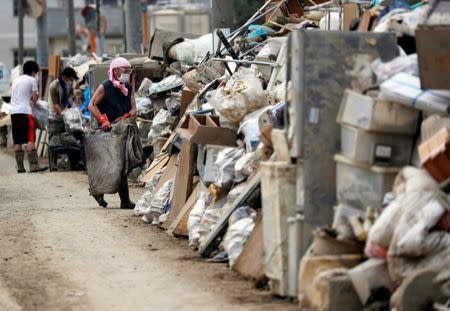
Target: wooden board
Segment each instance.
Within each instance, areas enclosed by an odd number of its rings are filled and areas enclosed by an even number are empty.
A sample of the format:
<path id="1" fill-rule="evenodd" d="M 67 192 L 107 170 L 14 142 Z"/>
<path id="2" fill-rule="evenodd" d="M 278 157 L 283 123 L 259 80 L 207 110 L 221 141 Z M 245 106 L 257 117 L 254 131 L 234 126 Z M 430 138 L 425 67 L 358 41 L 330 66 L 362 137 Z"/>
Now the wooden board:
<path id="1" fill-rule="evenodd" d="M 142 181 L 146 183 L 150 181 L 156 173 L 160 171 L 169 161 L 170 157 L 168 154 L 162 153 L 155 158 L 150 166 L 147 170 L 146 173 L 142 179 Z"/>
<path id="2" fill-rule="evenodd" d="M 357 18 L 358 16 L 358 5 L 354 3 L 346 3 L 348 4 L 344 4 L 344 8 L 343 27 L 344 31 L 349 31 L 350 29 L 350 25 L 353 19 Z"/>
<path id="3" fill-rule="evenodd" d="M 183 236 L 188 237 L 188 231 L 187 226 L 189 215 L 194 206 L 199 198 L 201 193 L 207 190 L 204 184 L 200 180 L 195 186 L 190 196 L 184 205 L 180 212 L 170 226 L 168 230 L 168 234 L 176 236 Z"/>
<path id="4" fill-rule="evenodd" d="M 48 75 L 55 79 L 59 76 L 60 71 L 61 57 L 58 55 L 50 55 L 48 61 Z"/>
<path id="5" fill-rule="evenodd" d="M 153 195 L 155 195 L 163 186 L 167 181 L 175 177 L 177 165 L 176 164 L 177 158 L 177 154 L 171 154 L 170 158 L 160 179 L 155 187 L 153 191 Z"/>
<path id="6" fill-rule="evenodd" d="M 261 180 L 261 174 L 259 171 L 248 183 L 247 187 L 243 190 L 234 202 L 224 211 L 222 216 L 212 231 L 208 235 L 205 243 L 199 247 L 199 251 L 200 255 L 207 257 L 217 248 L 218 244 L 218 238 L 224 235 L 227 227 L 228 220 L 232 213 L 246 201 L 259 188 Z"/>
<path id="7" fill-rule="evenodd" d="M 254 280 L 258 283 L 262 281 L 265 277 L 264 268 L 263 245 L 263 227 L 261 218 L 262 217 L 258 218 L 254 229 L 246 243 L 242 252 L 232 267 L 232 269 L 236 271 L 244 277 L 249 279 Z"/>
<path id="8" fill-rule="evenodd" d="M 193 178 L 195 159 L 195 145 L 191 143 L 187 140 L 183 140 L 181 148 L 175 181 L 173 198 L 171 203 L 171 207 L 167 219 L 162 226 L 164 229 L 168 229 L 180 212 L 191 193 L 193 188 Z"/>

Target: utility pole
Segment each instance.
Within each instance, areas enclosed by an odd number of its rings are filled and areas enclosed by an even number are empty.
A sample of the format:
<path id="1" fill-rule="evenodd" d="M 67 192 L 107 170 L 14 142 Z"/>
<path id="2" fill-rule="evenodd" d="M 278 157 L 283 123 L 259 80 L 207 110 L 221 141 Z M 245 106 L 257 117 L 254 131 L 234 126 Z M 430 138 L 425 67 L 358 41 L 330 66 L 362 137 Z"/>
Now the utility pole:
<path id="1" fill-rule="evenodd" d="M 125 0 L 122 0 L 122 12 L 123 30 L 123 42 L 124 52 L 127 52 L 127 46 L 126 31 L 127 27 L 126 23 L 125 4 Z"/>
<path id="2" fill-rule="evenodd" d="M 37 29 L 37 63 L 42 67 L 48 67 L 48 45 L 47 22 L 47 12 L 46 1 L 42 1 L 43 9 L 43 15 L 36 19 Z"/>
<path id="3" fill-rule="evenodd" d="M 75 30 L 74 9 L 74 1 L 72 0 L 68 0 L 67 3 L 67 12 L 68 32 L 68 40 L 69 52 L 72 57 L 76 54 L 76 45 Z"/>
<path id="4" fill-rule="evenodd" d="M 127 47 L 126 51 L 129 53 L 141 53 L 142 49 L 143 38 L 142 25 L 142 18 L 141 1 L 135 0 L 125 0 L 126 8 L 125 6 L 126 24 L 126 32 L 125 34 L 127 38 Z"/>
<path id="5" fill-rule="evenodd" d="M 23 64 L 24 54 L 24 11 L 23 0 L 19 0 L 18 3 L 18 42 L 18 65 L 22 65 Z"/>

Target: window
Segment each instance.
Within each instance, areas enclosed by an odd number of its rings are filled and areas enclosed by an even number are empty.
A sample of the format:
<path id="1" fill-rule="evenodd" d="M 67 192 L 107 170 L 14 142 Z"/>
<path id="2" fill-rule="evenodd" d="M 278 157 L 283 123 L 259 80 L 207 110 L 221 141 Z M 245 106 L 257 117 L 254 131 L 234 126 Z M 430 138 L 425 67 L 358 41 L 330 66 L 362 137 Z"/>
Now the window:
<path id="1" fill-rule="evenodd" d="M 28 60 L 36 60 L 36 49 L 24 49 L 24 62 Z M 14 67 L 18 65 L 19 65 L 18 54 L 18 49 L 14 49 L 13 52 Z"/>

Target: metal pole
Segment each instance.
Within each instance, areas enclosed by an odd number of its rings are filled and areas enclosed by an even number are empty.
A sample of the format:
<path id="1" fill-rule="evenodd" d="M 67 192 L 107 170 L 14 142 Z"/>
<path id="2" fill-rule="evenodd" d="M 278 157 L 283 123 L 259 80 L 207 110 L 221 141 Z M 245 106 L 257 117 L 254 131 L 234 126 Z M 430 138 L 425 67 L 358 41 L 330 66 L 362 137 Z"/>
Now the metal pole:
<path id="1" fill-rule="evenodd" d="M 22 65 L 23 64 L 24 52 L 24 21 L 23 23 L 24 17 L 24 13 L 23 0 L 19 0 L 18 3 L 18 65 Z"/>
<path id="2" fill-rule="evenodd" d="M 68 42 L 69 52 L 71 56 L 74 56 L 76 53 L 75 29 L 74 10 L 74 1 L 72 0 L 68 0 L 67 14 L 68 28 Z"/>
<path id="3" fill-rule="evenodd" d="M 126 27 L 127 47 L 127 53 L 140 53 L 141 49 L 143 36 L 142 27 L 142 18 L 141 5 L 140 1 L 132 0 L 125 0 L 125 11 L 126 21 L 127 29 Z"/>
<path id="4" fill-rule="evenodd" d="M 47 21 L 47 12 L 46 1 L 42 1 L 43 9 L 43 15 L 36 19 L 37 29 L 37 63 L 42 67 L 48 67 L 48 44 Z"/>
<path id="5" fill-rule="evenodd" d="M 123 50 L 124 52 L 128 52 L 127 47 L 126 28 L 127 29 L 126 21 L 125 4 L 125 0 L 122 0 L 122 18 L 123 24 Z"/>
<path id="6" fill-rule="evenodd" d="M 100 6 L 100 0 L 97 0 L 95 1 L 96 5 L 96 18 L 97 26 L 96 24 L 97 36 L 95 37 L 99 37 L 101 33 L 101 23 Z"/>
<path id="7" fill-rule="evenodd" d="M 276 63 L 267 62 L 259 61 L 255 61 L 239 60 L 231 59 L 215 58 L 210 59 L 213 61 L 225 62 L 226 63 L 231 62 L 229 63 L 244 64 L 252 64 L 269 66 L 274 67 L 280 67 L 280 65 Z"/>

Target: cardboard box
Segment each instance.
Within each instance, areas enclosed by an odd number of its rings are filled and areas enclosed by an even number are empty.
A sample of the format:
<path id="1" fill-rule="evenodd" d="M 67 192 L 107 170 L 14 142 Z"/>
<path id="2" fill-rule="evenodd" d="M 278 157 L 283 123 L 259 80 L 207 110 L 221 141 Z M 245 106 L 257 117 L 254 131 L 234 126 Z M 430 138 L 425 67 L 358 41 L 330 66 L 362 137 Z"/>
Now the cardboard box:
<path id="1" fill-rule="evenodd" d="M 220 127 L 219 117 L 215 116 L 199 115 L 189 115 L 178 130 L 181 136 L 185 136 L 190 142 L 203 145 L 212 144 L 210 145 L 232 146 L 236 146 L 236 132 L 231 129 Z"/>
<path id="2" fill-rule="evenodd" d="M 195 98 L 196 94 L 196 93 L 186 86 L 185 86 L 182 91 L 181 101 L 180 108 L 180 115 L 184 115 L 184 114 L 194 98 Z"/>
<path id="3" fill-rule="evenodd" d="M 419 111 L 411 107 L 361 94 L 357 92 L 347 89 L 344 93 L 337 118 L 337 123 L 349 125 L 369 131 L 402 134 L 408 134 L 412 135 L 416 133 L 419 115 Z"/>
<path id="4" fill-rule="evenodd" d="M 439 182 L 443 182 L 447 180 L 450 176 L 450 129 L 446 127 L 439 131 L 429 139 L 424 142 L 420 145 L 418 150 L 420 159 L 423 166 L 435 180 Z"/>

